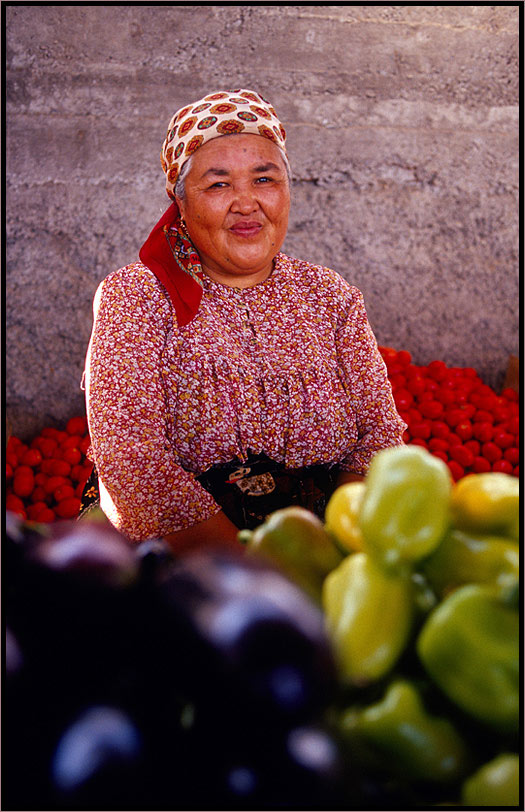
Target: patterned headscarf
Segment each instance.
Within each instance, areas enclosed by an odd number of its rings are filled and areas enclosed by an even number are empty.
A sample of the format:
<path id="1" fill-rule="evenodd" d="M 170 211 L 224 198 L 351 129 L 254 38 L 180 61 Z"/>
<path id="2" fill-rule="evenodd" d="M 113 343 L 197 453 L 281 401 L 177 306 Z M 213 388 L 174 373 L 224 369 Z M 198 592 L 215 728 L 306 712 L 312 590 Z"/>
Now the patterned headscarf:
<path id="1" fill-rule="evenodd" d="M 184 326 L 194 318 L 199 308 L 203 289 L 203 273 L 198 255 L 182 222 L 175 198 L 174 188 L 182 167 L 195 151 L 211 139 L 230 134 L 256 134 L 269 139 L 285 152 L 286 133 L 273 107 L 262 96 L 251 90 L 240 89 L 231 91 L 217 91 L 177 111 L 171 119 L 161 153 L 161 164 L 166 176 L 166 192 L 173 202 L 153 229 L 139 252 L 140 259 L 157 277 L 167 290 L 176 312 L 178 326 Z"/>
<path id="2" fill-rule="evenodd" d="M 268 101 L 252 90 L 239 89 L 231 91 L 219 91 L 208 95 L 193 104 L 184 107 L 175 113 L 170 122 L 161 153 L 161 164 L 166 176 L 166 189 L 170 199 L 175 199 L 174 188 L 182 166 L 196 150 L 209 140 L 224 135 L 240 133 L 260 135 L 269 139 L 285 150 L 286 133 L 274 109 Z"/>

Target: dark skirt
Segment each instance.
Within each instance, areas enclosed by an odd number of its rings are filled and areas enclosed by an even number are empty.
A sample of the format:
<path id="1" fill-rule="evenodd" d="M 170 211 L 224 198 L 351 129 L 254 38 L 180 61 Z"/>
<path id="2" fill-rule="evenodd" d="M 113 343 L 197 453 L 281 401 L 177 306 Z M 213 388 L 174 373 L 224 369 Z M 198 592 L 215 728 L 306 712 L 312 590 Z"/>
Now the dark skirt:
<path id="1" fill-rule="evenodd" d="M 242 463 L 237 460 L 213 466 L 196 478 L 221 507 L 226 516 L 240 529 L 253 529 L 263 522 L 267 515 L 277 510 L 293 505 L 304 507 L 323 519 L 326 505 L 336 486 L 338 465 L 318 465 L 296 469 L 290 469 L 272 460 L 264 454 L 249 454 L 248 459 Z M 93 506 L 99 504 L 98 478 L 95 466 L 82 494 L 79 518 L 86 515 Z"/>

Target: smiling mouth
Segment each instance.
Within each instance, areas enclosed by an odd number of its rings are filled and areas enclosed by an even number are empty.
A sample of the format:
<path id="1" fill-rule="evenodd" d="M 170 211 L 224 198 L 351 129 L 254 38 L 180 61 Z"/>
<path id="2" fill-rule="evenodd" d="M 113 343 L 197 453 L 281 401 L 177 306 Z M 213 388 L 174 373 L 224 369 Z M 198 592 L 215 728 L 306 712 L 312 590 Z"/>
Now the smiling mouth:
<path id="1" fill-rule="evenodd" d="M 262 227 L 261 223 L 255 222 L 249 222 L 245 223 L 238 223 L 230 228 L 230 230 L 234 235 L 242 237 L 251 237 L 257 235 L 261 231 Z"/>

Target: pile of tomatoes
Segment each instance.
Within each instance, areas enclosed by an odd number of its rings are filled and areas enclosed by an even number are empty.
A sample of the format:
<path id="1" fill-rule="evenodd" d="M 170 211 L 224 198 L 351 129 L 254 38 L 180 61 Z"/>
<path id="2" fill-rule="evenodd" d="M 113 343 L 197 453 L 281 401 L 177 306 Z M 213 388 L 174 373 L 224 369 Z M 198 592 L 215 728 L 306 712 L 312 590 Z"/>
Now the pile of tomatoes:
<path id="1" fill-rule="evenodd" d="M 519 477 L 519 395 L 511 388 L 504 389 L 500 395 L 484 383 L 473 368 L 447 367 L 443 361 L 435 360 L 425 366 L 413 365 L 410 352 L 386 347 L 379 347 L 387 368 L 397 409 L 408 427 L 404 435 L 405 443 L 421 445 L 446 462 L 455 481 L 470 473 L 498 471 Z M 26 519 L 42 522 L 73 518 L 78 515 L 81 494 L 94 465 L 86 457 L 90 441 L 85 416 L 77 416 L 70 419 L 63 431 L 47 426 L 28 446 L 15 436 L 9 438 L 6 456 L 7 508 Z"/>
<path id="2" fill-rule="evenodd" d="M 7 485 L 6 508 L 26 519 L 44 523 L 62 519 L 73 519 L 79 514 L 82 491 L 94 465 L 85 457 L 90 443 L 86 418 L 82 416 L 71 417 L 63 431 L 48 426 L 28 445 L 14 435 L 9 438 L 6 451 L 6 477 Z"/>
<path id="3" fill-rule="evenodd" d="M 404 436 L 405 443 L 421 445 L 446 462 L 455 481 L 470 473 L 497 471 L 519 477 L 519 396 L 513 388 L 504 388 L 500 395 L 484 383 L 473 368 L 448 367 L 443 361 L 435 360 L 424 366 L 411 364 L 411 356 L 408 351 L 379 347 L 386 365 L 397 410 L 408 426 Z"/>

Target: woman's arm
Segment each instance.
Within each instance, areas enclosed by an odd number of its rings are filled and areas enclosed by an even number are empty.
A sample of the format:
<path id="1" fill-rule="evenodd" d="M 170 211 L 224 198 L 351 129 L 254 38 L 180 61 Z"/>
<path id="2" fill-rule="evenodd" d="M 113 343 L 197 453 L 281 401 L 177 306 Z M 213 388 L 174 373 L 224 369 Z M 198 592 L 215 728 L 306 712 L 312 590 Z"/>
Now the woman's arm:
<path id="1" fill-rule="evenodd" d="M 220 549 L 233 552 L 240 552 L 244 549 L 237 537 L 239 530 L 227 517 L 222 510 L 209 519 L 187 528 L 166 535 L 165 540 L 176 554 L 185 553 L 201 547 Z"/>
<path id="2" fill-rule="evenodd" d="M 376 339 L 368 321 L 362 294 L 356 287 L 350 287 L 350 306 L 344 323 L 337 332 L 337 349 L 340 367 L 343 373 L 346 388 L 356 415 L 356 422 L 359 434 L 358 442 L 342 465 L 342 470 L 354 474 L 365 475 L 372 458 L 377 451 L 392 446 L 403 445 L 403 436 L 406 426 L 397 412 L 385 364 L 379 351 Z"/>
<path id="3" fill-rule="evenodd" d="M 99 476 L 102 509 L 117 528 L 135 542 L 152 537 L 160 537 L 207 520 L 221 509 L 193 474 L 180 467 L 167 433 L 168 421 L 162 365 L 163 351 L 173 325 L 173 312 L 165 291 L 149 271 L 138 263 L 113 273 L 102 283 L 95 299 L 94 324 L 86 366 L 86 400 L 93 455 Z"/>

